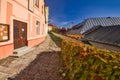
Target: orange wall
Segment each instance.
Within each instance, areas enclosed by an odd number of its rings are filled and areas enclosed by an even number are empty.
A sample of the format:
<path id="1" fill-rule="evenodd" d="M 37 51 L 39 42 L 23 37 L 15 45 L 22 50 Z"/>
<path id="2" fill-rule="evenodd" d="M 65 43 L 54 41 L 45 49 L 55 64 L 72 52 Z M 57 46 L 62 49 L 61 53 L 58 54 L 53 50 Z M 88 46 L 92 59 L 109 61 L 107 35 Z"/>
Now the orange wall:
<path id="1" fill-rule="evenodd" d="M 0 1 L 0 16 L 1 14 L 1 0 Z"/>
<path id="2" fill-rule="evenodd" d="M 39 7 L 38 9 L 35 5 L 34 7 L 34 11 L 32 12 L 28 10 L 28 0 L 0 0 L 0 23 L 5 24 L 11 25 L 10 26 L 9 30 L 10 34 L 9 33 L 10 40 L 9 40 L 5 42 L 0 42 L 0 59 L 3 58 L 7 57 L 7 56 L 12 54 L 14 49 L 14 38 L 13 33 L 14 35 L 13 28 L 13 20 L 16 20 L 21 21 L 27 23 L 27 34 L 28 46 L 32 47 L 33 46 L 37 45 L 43 41 L 45 40 L 45 38 L 46 34 L 42 34 L 43 30 L 43 26 L 44 28 L 43 23 L 45 26 L 45 15 L 46 14 L 42 13 L 42 6 L 44 6 L 45 2 L 44 4 L 44 0 L 39 0 Z M 38 35 L 36 35 L 36 20 L 40 22 L 40 34 Z"/>
<path id="3" fill-rule="evenodd" d="M 13 48 L 14 50 L 13 46 L 14 48 L 13 44 L 12 42 L 12 44 L 8 44 L 0 46 L 0 59 L 7 57 L 13 53 Z M 6 13 L 7 18 L 6 21 L 7 24 L 10 24 L 11 20 L 10 22 L 11 18 L 12 12 L 12 3 L 11 5 L 8 1 L 7 3 L 7 9 L 5 10 L 9 13 Z M 5 42 L 0 42 L 0 43 L 4 43 Z"/>
<path id="4" fill-rule="evenodd" d="M 28 41 L 28 46 L 31 47 L 35 46 L 39 44 L 45 40 L 45 37 L 40 37 L 42 38 L 39 38 L 31 40 Z"/>
<path id="5" fill-rule="evenodd" d="M 12 4 L 8 2 L 7 3 L 7 9 L 6 13 L 7 11 L 6 16 L 7 17 L 6 21 L 7 19 L 6 23 L 9 24 L 10 24 L 11 20 L 10 22 L 12 14 Z"/>
<path id="6" fill-rule="evenodd" d="M 13 53 L 13 44 L 6 44 L 8 45 L 0 46 L 0 59 L 7 57 Z"/>

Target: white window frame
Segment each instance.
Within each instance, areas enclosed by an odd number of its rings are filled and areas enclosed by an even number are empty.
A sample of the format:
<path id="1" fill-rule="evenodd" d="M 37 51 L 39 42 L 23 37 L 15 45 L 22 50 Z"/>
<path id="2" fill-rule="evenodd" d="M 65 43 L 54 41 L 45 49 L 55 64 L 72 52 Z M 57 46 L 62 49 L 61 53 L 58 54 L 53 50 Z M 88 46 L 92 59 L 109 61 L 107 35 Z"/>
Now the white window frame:
<path id="1" fill-rule="evenodd" d="M 34 0 L 34 2 L 35 6 L 39 8 L 39 0 Z"/>
<path id="2" fill-rule="evenodd" d="M 37 19 L 36 21 L 36 35 L 39 35 L 40 33 L 40 23 Z"/>
<path id="3" fill-rule="evenodd" d="M 28 0 L 28 9 L 33 12 L 34 10 L 34 0 Z"/>

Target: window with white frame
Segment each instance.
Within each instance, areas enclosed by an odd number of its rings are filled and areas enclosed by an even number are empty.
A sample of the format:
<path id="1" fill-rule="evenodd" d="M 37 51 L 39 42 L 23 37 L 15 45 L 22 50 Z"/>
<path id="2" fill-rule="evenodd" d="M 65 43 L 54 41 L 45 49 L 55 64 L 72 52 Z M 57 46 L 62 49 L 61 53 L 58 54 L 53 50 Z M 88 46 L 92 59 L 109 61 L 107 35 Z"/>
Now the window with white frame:
<path id="1" fill-rule="evenodd" d="M 44 12 L 44 6 L 42 6 L 42 15 Z"/>
<path id="2" fill-rule="evenodd" d="M 38 21 L 36 21 L 36 35 L 39 35 L 40 33 L 40 22 Z"/>
<path id="3" fill-rule="evenodd" d="M 0 1 L 0 17 L 1 15 L 1 0 Z"/>
<path id="4" fill-rule="evenodd" d="M 35 6 L 39 7 L 39 0 L 35 0 Z"/>
<path id="5" fill-rule="evenodd" d="M 46 33 L 45 32 L 44 29 L 45 31 L 44 27 L 44 23 L 43 25 L 43 29 L 42 34 Z"/>
<path id="6" fill-rule="evenodd" d="M 28 9 L 33 12 L 34 6 L 34 1 L 32 0 L 28 0 Z"/>

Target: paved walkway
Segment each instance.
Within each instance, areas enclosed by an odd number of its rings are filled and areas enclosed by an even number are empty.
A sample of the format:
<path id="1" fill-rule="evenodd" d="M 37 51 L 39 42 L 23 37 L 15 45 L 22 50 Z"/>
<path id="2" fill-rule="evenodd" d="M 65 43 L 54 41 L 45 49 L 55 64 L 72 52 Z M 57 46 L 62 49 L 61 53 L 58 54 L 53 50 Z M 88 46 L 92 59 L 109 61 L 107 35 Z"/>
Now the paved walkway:
<path id="1" fill-rule="evenodd" d="M 45 41 L 38 46 L 35 50 L 29 53 L 28 53 L 25 55 L 21 57 L 16 59 L 17 60 L 12 61 L 11 65 L 10 63 L 9 66 L 0 65 L 0 80 L 7 80 L 8 77 L 14 76 L 24 69 L 28 66 L 30 65 L 30 63 L 34 61 L 37 57 L 37 55 L 47 51 L 51 52 L 56 51 L 54 52 L 60 51 L 60 48 L 57 46 L 55 44 L 51 39 L 49 36 L 48 36 Z M 51 80 L 60 80 L 58 79 L 48 79 Z M 39 79 L 31 79 L 34 80 L 41 80 Z M 21 80 L 27 80 L 25 79 L 18 79 Z M 40 79 L 43 80 L 49 80 L 47 79 Z M 49 59 L 52 60 L 52 59 L 53 58 Z M 51 53 L 50 54 L 52 57 Z M 48 57 L 50 57 L 49 55 Z M 47 62 L 46 63 L 47 65 Z M 52 75 L 51 76 L 52 78 Z"/>

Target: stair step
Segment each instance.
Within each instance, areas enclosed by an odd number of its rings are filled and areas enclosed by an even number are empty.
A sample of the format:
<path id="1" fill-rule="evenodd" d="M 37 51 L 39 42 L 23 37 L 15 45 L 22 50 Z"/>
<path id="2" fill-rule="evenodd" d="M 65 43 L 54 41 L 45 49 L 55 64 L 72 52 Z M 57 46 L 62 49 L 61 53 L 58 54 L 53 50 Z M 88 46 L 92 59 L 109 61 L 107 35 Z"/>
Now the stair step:
<path id="1" fill-rule="evenodd" d="M 28 47 L 27 46 L 17 49 L 16 48 L 11 56 L 14 57 L 20 57 L 26 54 L 27 53 L 28 53 L 36 49 L 36 47 Z"/>

